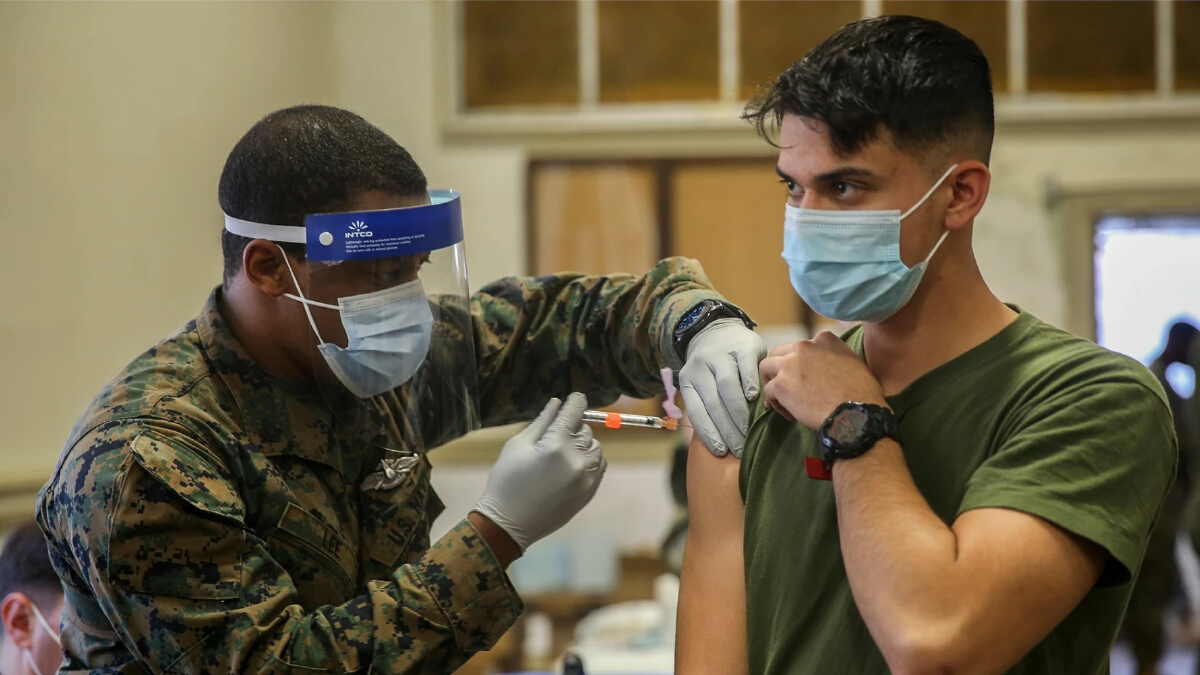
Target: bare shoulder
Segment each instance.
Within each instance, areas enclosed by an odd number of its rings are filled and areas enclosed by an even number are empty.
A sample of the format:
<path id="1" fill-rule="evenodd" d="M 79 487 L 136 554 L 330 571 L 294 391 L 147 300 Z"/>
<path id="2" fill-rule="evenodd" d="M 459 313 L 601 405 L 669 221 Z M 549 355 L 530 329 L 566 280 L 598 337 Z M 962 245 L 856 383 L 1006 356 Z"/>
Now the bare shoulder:
<path id="1" fill-rule="evenodd" d="M 744 511 L 739 485 L 741 461 L 730 454 L 720 457 L 713 455 L 697 435 L 692 441 L 688 452 L 687 486 L 689 517 L 691 534 L 698 528 L 715 528 L 726 531 L 735 526 L 740 533 Z"/>

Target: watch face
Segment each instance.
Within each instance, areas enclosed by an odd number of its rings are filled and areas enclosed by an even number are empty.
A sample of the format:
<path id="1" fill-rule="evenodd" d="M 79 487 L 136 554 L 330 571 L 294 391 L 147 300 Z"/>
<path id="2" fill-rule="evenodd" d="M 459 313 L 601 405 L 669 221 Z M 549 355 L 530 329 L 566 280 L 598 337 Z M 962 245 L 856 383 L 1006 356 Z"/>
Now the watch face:
<path id="1" fill-rule="evenodd" d="M 850 408 L 840 411 L 832 421 L 827 434 L 831 439 L 841 445 L 852 444 L 861 438 L 869 416 L 861 410 Z"/>
<path id="2" fill-rule="evenodd" d="M 676 329 L 679 333 L 685 331 L 695 324 L 698 319 L 702 316 L 708 307 L 708 303 L 701 303 L 688 311 L 680 321 Z"/>

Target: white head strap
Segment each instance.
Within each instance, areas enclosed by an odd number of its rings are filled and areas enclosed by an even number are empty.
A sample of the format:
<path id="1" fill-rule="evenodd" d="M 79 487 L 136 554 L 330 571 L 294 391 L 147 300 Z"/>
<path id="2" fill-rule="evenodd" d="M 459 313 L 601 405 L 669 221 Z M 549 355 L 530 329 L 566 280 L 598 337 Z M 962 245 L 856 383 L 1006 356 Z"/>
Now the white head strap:
<path id="1" fill-rule="evenodd" d="M 226 230 L 233 234 L 252 239 L 265 239 L 278 242 L 306 244 L 306 231 L 304 227 L 272 225 L 237 219 L 225 213 L 224 217 Z"/>

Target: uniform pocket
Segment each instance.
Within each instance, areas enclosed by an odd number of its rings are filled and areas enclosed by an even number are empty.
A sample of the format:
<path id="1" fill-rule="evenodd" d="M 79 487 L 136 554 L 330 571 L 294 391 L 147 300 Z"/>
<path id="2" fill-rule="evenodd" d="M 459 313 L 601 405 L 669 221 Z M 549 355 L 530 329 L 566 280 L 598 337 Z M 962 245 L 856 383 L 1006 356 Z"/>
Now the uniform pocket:
<path id="1" fill-rule="evenodd" d="M 445 508 L 430 484 L 430 465 L 427 458 L 421 456 L 421 461 L 413 466 L 404 482 L 390 490 L 362 490 L 359 497 L 361 534 L 368 578 L 386 578 L 400 565 L 412 562 L 428 548 L 430 524 Z"/>
<path id="2" fill-rule="evenodd" d="M 331 526 L 294 503 L 289 503 L 285 508 L 274 530 L 268 538 L 268 544 L 273 554 L 289 573 L 306 603 L 318 606 L 325 604 L 340 604 L 353 595 L 357 565 L 355 551 Z"/>
<path id="3" fill-rule="evenodd" d="M 201 600 L 237 600 L 241 593 L 242 556 L 245 549 L 245 534 L 240 524 L 219 513 L 203 509 L 183 496 L 140 463 L 134 455 L 127 461 L 119 499 L 110 514 L 106 572 L 109 582 L 116 588 L 129 592 Z"/>

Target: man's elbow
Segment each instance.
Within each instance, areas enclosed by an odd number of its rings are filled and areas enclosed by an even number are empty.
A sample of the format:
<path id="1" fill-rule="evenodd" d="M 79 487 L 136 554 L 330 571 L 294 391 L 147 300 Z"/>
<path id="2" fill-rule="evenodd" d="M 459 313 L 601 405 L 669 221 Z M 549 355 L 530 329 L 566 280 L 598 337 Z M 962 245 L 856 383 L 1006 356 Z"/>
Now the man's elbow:
<path id="1" fill-rule="evenodd" d="M 963 644 L 961 632 L 950 626 L 939 625 L 935 622 L 924 622 L 924 625 L 914 625 L 903 628 L 890 640 L 890 644 L 879 646 L 893 675 L 963 675 L 973 671 L 961 648 Z"/>

